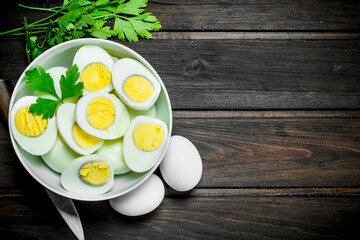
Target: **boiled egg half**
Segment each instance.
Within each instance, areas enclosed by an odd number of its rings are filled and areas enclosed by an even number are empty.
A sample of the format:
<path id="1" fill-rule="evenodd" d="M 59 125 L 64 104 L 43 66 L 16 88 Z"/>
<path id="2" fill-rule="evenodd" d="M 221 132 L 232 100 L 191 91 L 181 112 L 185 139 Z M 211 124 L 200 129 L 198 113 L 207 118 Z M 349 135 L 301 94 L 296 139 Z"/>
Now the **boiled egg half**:
<path id="1" fill-rule="evenodd" d="M 166 145 L 167 140 L 168 136 L 168 129 L 166 123 L 158 119 L 150 117 L 142 116 L 137 116 L 131 123 L 124 137 L 124 147 L 123 152 L 125 161 L 128 167 L 135 172 L 144 172 L 152 168 L 159 159 Z"/>
<path id="2" fill-rule="evenodd" d="M 113 163 L 106 157 L 94 154 L 94 155 L 83 156 L 76 159 L 69 164 L 64 170 L 61 175 L 61 183 L 64 188 L 70 192 L 85 195 L 95 195 L 102 194 L 108 191 L 113 187 L 114 183 L 114 170 Z"/>
<path id="3" fill-rule="evenodd" d="M 33 96 L 26 96 L 19 99 L 14 105 L 11 111 L 10 116 L 10 125 L 12 133 L 14 137 L 17 142 L 23 149 L 31 154 L 36 155 L 41 155 L 45 154 L 50 151 L 54 144 L 57 138 L 57 128 L 55 120 L 55 116 L 49 119 L 42 119 L 42 115 L 38 116 L 29 112 L 30 104 L 36 103 L 37 97 Z"/>
<path id="4" fill-rule="evenodd" d="M 114 87 L 119 97 L 125 104 L 131 108 L 138 110 L 144 110 L 150 108 L 154 104 L 158 97 L 160 93 L 161 87 L 159 83 L 153 74 L 141 63 L 133 59 L 127 58 L 123 58 L 116 62 L 112 70 L 113 82 Z"/>
<path id="5" fill-rule="evenodd" d="M 113 88 L 111 71 L 113 67 L 114 63 L 112 57 L 102 48 L 98 46 L 94 45 L 85 45 L 78 50 L 75 55 L 73 61 L 73 65 L 75 64 L 78 66 L 80 74 L 79 81 L 84 83 L 83 96 L 91 92 L 101 91 L 108 92 L 112 90 Z"/>
<path id="6" fill-rule="evenodd" d="M 82 130 L 83 129 L 87 133 L 102 139 L 116 139 L 122 137 L 127 129 L 130 123 L 130 119 L 128 111 L 125 105 L 114 95 L 103 92 L 94 92 L 96 93 L 91 93 L 84 96 L 77 102 L 76 109 L 76 121 Z"/>
<path id="7" fill-rule="evenodd" d="M 86 132 L 76 123 L 75 118 L 76 105 L 71 103 L 64 103 L 58 108 L 57 115 L 57 124 L 61 137 L 72 150 L 81 155 L 88 155 L 92 153 L 101 147 L 104 142 L 104 140 L 89 134 Z"/>

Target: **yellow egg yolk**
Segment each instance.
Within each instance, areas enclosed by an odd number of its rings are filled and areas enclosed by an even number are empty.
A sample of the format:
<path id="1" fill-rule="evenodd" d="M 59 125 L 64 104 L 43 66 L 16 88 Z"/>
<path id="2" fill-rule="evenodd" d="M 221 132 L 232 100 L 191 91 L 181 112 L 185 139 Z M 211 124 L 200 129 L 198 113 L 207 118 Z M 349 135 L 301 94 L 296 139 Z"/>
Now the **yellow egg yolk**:
<path id="1" fill-rule="evenodd" d="M 84 88 L 85 90 L 90 92 L 99 90 L 105 87 L 110 84 L 112 79 L 110 70 L 104 65 L 100 63 L 93 63 L 86 66 L 82 72 L 81 71 L 80 77 L 80 81 L 84 83 Z"/>
<path id="2" fill-rule="evenodd" d="M 126 95 L 133 101 L 138 102 L 143 102 L 150 98 L 154 90 L 154 88 L 151 82 L 147 79 L 141 76 L 135 75 L 137 76 L 132 76 L 127 79 L 124 83 L 123 86 L 123 90 Z"/>
<path id="3" fill-rule="evenodd" d="M 109 180 L 111 172 L 110 167 L 108 163 L 104 161 L 95 161 L 91 162 L 88 162 L 81 166 L 79 173 L 81 179 L 88 183 L 92 185 L 100 185 L 105 184 Z"/>
<path id="4" fill-rule="evenodd" d="M 90 101 L 90 102 L 87 107 L 87 120 L 89 124 L 93 127 L 97 129 L 105 129 L 112 125 L 115 119 L 115 109 L 114 105 L 112 101 L 106 97 L 97 97 Z"/>
<path id="5" fill-rule="evenodd" d="M 31 113 L 29 113 L 29 106 L 27 106 L 22 108 L 16 113 L 15 120 L 15 125 L 18 131 L 22 134 L 29 137 L 37 137 L 43 134 L 45 131 L 47 127 L 48 121 L 47 119 L 42 119 L 43 115 L 37 116 Z"/>
<path id="6" fill-rule="evenodd" d="M 134 143 L 137 148 L 143 151 L 151 151 L 159 147 L 163 141 L 164 137 L 164 130 L 162 126 L 157 124 L 149 123 L 140 123 L 135 126 L 135 127 L 132 134 L 133 140 Z"/>
<path id="7" fill-rule="evenodd" d="M 75 123 L 72 129 L 72 135 L 75 142 L 78 146 L 84 149 L 88 149 L 90 148 L 99 142 L 101 139 L 91 135 L 87 133 L 83 130 Z"/>

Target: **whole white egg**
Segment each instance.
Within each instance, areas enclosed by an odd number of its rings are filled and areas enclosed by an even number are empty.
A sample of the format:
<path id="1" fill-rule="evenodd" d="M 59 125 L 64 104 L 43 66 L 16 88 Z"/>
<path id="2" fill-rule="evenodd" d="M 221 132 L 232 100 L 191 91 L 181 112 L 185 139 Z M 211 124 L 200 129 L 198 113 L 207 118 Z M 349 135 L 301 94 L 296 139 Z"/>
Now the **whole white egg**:
<path id="1" fill-rule="evenodd" d="M 168 136 L 168 129 L 166 123 L 158 119 L 150 117 L 142 116 L 137 116 L 130 124 L 129 128 L 124 136 L 124 148 L 123 150 L 125 162 L 130 169 L 135 172 L 144 172 L 152 168 L 159 159 L 166 145 L 167 140 Z M 151 136 L 152 133 L 157 134 L 150 131 L 143 136 L 139 136 L 137 139 L 134 135 L 134 131 L 139 124 L 148 124 L 157 126 L 161 126 L 164 132 L 163 139 L 155 149 L 151 150 L 145 150 L 139 149 L 135 142 L 140 141 L 145 144 L 152 145 L 152 142 L 148 143 L 149 139 L 150 141 L 152 140 L 145 137 L 156 138 L 156 136 Z"/>
<path id="2" fill-rule="evenodd" d="M 70 148 L 68 146 L 63 140 L 59 134 L 58 133 L 57 139 L 54 145 L 49 152 L 43 155 L 41 155 L 41 157 L 46 164 L 52 169 L 57 172 L 60 173 L 64 170 L 67 165 L 76 158 L 80 157 L 80 155 L 75 152 Z"/>
<path id="3" fill-rule="evenodd" d="M 113 88 L 111 73 L 112 67 L 113 69 L 114 62 L 111 56 L 102 48 L 98 46 L 94 45 L 85 45 L 78 50 L 75 55 L 73 61 L 73 65 L 76 64 L 79 69 L 80 75 L 79 81 L 82 77 L 82 74 L 86 74 L 87 68 L 91 66 L 91 64 L 99 66 L 100 64 L 104 70 L 104 66 L 106 71 L 110 73 L 110 78 L 108 82 L 104 77 L 104 72 L 98 71 L 100 68 L 96 70 L 89 70 L 88 75 L 91 78 L 84 78 L 84 85 L 83 96 L 91 92 L 98 91 L 110 92 Z M 88 84 L 94 86 L 95 88 L 91 90 L 87 89 Z"/>
<path id="4" fill-rule="evenodd" d="M 103 139 L 99 139 L 99 141 L 90 147 L 86 148 L 81 147 L 75 140 L 74 137 L 73 130 L 75 123 L 76 125 L 75 117 L 76 105 L 72 103 L 65 103 L 59 106 L 57 113 L 57 124 L 59 131 L 60 134 L 62 138 L 65 142 L 72 150 L 81 155 L 88 155 L 92 153 L 101 147 L 104 142 L 104 140 Z M 89 136 L 84 136 L 85 139 L 91 137 Z M 79 139 L 82 137 L 78 135 Z M 82 134 L 86 134 L 88 133 L 84 133 Z"/>
<path id="5" fill-rule="evenodd" d="M 121 139 L 109 140 L 105 140 L 103 145 L 95 152 L 96 154 L 104 156 L 110 159 L 114 164 L 114 173 L 117 174 L 123 174 L 128 172 L 132 170 L 127 167 L 127 166 L 124 160 L 123 153 L 123 138 L 119 138 Z"/>
<path id="6" fill-rule="evenodd" d="M 107 158 L 103 156 L 92 154 L 94 155 L 83 156 L 73 160 L 64 170 L 61 175 L 61 184 L 67 191 L 83 195 L 95 195 L 102 194 L 108 191 L 113 187 L 114 183 L 114 170 L 113 163 Z M 81 167 L 88 163 L 94 163 L 97 162 L 106 162 L 110 169 L 109 179 L 106 183 L 99 185 L 92 185 L 88 183 L 81 179 L 79 174 Z M 93 176 L 96 177 L 96 172 Z"/>
<path id="7" fill-rule="evenodd" d="M 163 201 L 165 192 L 164 185 L 159 177 L 154 174 L 152 174 L 147 180 L 138 187 L 130 192 L 124 195 L 109 200 L 110 204 L 114 210 L 124 215 L 129 216 L 138 216 L 146 214 L 152 211 L 158 207 L 161 203 Z"/>
<path id="8" fill-rule="evenodd" d="M 140 110 L 144 110 L 150 108 L 154 104 L 158 97 L 161 91 L 161 87 L 158 81 L 148 68 L 138 61 L 128 58 L 123 58 L 118 61 L 115 64 L 112 71 L 113 85 L 120 99 L 128 106 L 134 109 Z M 152 86 L 152 92 L 150 96 L 146 100 L 142 101 L 136 101 L 129 96 L 124 89 L 124 85 L 128 79 L 132 77 L 140 77 L 144 79 L 149 84 L 148 88 Z M 144 85 L 135 82 L 134 87 L 131 89 L 134 90 L 134 97 L 143 93 L 141 86 L 144 87 Z"/>
<path id="9" fill-rule="evenodd" d="M 127 129 L 130 123 L 130 119 L 129 114 L 125 105 L 114 95 L 103 92 L 94 92 L 82 97 L 77 103 L 76 108 L 76 121 L 81 128 L 86 132 L 90 134 L 99 138 L 108 140 L 112 139 L 116 139 L 122 137 Z M 101 126 L 109 117 L 113 118 L 113 122 L 108 127 L 104 128 L 96 128 L 90 121 L 90 114 L 96 119 L 100 119 L 93 122 Z M 109 104 L 104 104 L 96 101 L 100 98 L 103 100 L 108 101 Z M 112 103 L 112 107 L 108 105 Z M 91 111 L 89 105 L 92 110 Z"/>
<path id="10" fill-rule="evenodd" d="M 156 112 L 156 108 L 155 103 L 153 106 L 148 109 L 144 110 L 138 110 L 127 107 L 130 117 L 131 122 L 135 117 L 140 116 L 146 116 L 156 118 L 157 113 Z"/>
<path id="11" fill-rule="evenodd" d="M 160 165 L 160 170 L 163 177 L 167 184 L 172 188 L 178 191 L 188 191 L 195 187 L 199 182 L 201 178 L 203 169 L 201 157 L 195 146 L 187 139 L 181 136 L 172 136 L 170 139 L 168 148 L 162 161 Z"/>
<path id="12" fill-rule="evenodd" d="M 19 129 L 25 131 L 30 131 L 39 126 L 39 122 L 40 116 L 34 117 L 36 116 L 32 114 L 28 114 L 28 111 L 22 111 L 25 108 L 30 106 L 31 104 L 36 103 L 37 97 L 33 96 L 26 96 L 19 99 L 14 105 L 11 111 L 10 116 L 9 122 L 11 129 L 11 131 L 16 141 L 23 149 L 31 154 L 36 155 L 41 155 L 45 154 L 50 151 L 54 144 L 57 138 L 57 128 L 55 119 L 55 116 L 51 118 L 46 120 L 47 122 L 44 132 L 39 135 L 35 136 L 27 135 L 19 131 Z M 17 115 L 17 114 L 21 110 L 24 114 L 23 116 Z M 30 116 L 33 120 L 28 119 Z M 18 121 L 15 121 L 17 117 Z"/>

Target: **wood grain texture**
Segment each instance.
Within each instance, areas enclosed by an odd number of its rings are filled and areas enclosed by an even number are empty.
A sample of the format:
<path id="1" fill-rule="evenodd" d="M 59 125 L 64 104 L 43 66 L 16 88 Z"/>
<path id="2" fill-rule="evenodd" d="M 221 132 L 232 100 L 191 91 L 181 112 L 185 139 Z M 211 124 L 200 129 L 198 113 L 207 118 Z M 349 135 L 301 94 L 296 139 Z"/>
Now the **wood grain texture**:
<path id="1" fill-rule="evenodd" d="M 166 196 L 163 202 L 157 210 L 142 217 L 132 218 L 121 216 L 112 209 L 107 201 L 97 202 L 85 202 L 75 201 L 84 229 L 85 239 L 230 239 L 302 239 L 306 238 L 319 239 L 354 239 L 355 234 L 360 226 L 357 220 L 360 216 L 360 202 L 357 196 L 350 197 L 322 196 L 317 197 L 271 196 L 244 196 L 234 195 L 220 196 L 216 194 L 204 196 Z M 11 239 L 75 239 L 71 232 L 48 200 L 45 191 L 36 195 L 28 195 L 0 196 L 1 203 L 0 208 L 1 216 L 0 229 L 3 235 Z"/>
<path id="2" fill-rule="evenodd" d="M 259 0 L 247 1 L 222 1 L 206 0 L 194 1 L 188 0 L 184 1 L 170 0 L 155 0 L 148 3 L 147 11 L 151 12 L 159 19 L 163 26 L 162 31 L 233 31 L 231 30 L 242 31 L 254 30 L 261 31 L 304 31 L 308 30 L 315 31 L 333 30 L 350 31 L 358 31 L 360 26 L 360 5 L 358 1 L 345 1 L 335 0 L 331 1 L 323 0 L 289 1 L 282 0 L 274 1 Z M 19 27 L 23 21 L 23 16 L 27 16 L 29 22 L 48 16 L 45 12 L 30 11 L 16 6 L 17 2 L 27 5 L 46 8 L 61 5 L 63 0 L 47 1 L 38 0 L 29 2 L 28 1 L 9 1 L 0 10 L 0 22 L 8 23 L 0 26 L 0 31 L 4 31 L 15 27 Z"/>
<path id="3" fill-rule="evenodd" d="M 271 115 L 264 112 L 256 112 L 232 115 L 226 117 L 206 116 L 203 112 L 199 112 L 195 117 L 175 112 L 172 135 L 183 135 L 192 141 L 198 149 L 203 160 L 204 170 L 202 179 L 198 186 L 214 188 L 231 187 L 338 187 L 360 187 L 360 119 L 358 112 L 329 115 L 321 112 L 304 113 L 279 112 Z M 26 188 L 35 182 L 26 172 L 17 159 L 7 136 L 7 130 L 1 128 L 0 133 L 1 137 L 0 142 L 0 160 L 3 172 L 0 176 L 0 188 Z"/>
<path id="4" fill-rule="evenodd" d="M 168 91 L 174 109 L 304 109 L 358 109 L 360 105 L 360 40 L 280 40 L 276 39 L 250 40 L 182 40 L 161 40 L 143 41 L 136 43 L 122 43 L 137 52 L 150 62 L 160 75 Z M 8 77 L 14 85 L 27 64 L 21 39 L 1 39 L 0 44 L 8 47 L 0 49 L 0 75 Z"/>

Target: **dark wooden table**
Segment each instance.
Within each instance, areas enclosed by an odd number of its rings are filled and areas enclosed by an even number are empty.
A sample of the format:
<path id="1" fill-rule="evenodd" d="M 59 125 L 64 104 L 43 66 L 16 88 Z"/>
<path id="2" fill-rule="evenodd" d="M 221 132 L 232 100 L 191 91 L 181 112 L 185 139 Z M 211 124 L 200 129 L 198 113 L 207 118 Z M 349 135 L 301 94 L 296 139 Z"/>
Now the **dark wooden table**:
<path id="1" fill-rule="evenodd" d="M 114 211 L 107 202 L 75 202 L 83 224 L 86 239 L 305 239 L 354 239 L 359 236 L 360 220 L 360 12 L 360 3 L 356 1 L 305 0 L 301 1 L 268 1 L 158 0 L 149 2 L 147 10 L 154 13 L 163 25 L 162 31 L 153 34 L 154 39 L 135 43 L 121 42 L 146 58 L 158 72 L 166 85 L 172 103 L 174 119 L 173 135 L 183 135 L 194 143 L 202 156 L 204 168 L 203 177 L 196 189 L 186 194 L 179 194 L 167 187 L 164 202 L 153 212 L 140 218 L 127 218 Z M 2 124 L 0 130 L 0 236 L 9 239 L 76 239 L 54 207 L 43 188 L 27 172 L 18 160 L 12 148 L 6 127 Z M 18 37 L 1 37 L 0 42 L 0 76 L 9 78 L 14 85 L 27 65 L 23 39 Z M 0 7 L 1 32 L 21 25 L 24 14 L 31 22 L 44 15 L 16 7 L 17 0 Z M 24 1 L 18 1 L 40 7 L 49 7 L 61 1 Z"/>

